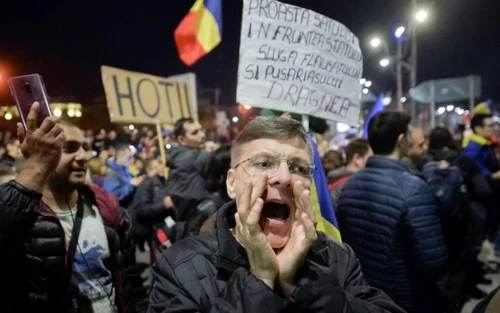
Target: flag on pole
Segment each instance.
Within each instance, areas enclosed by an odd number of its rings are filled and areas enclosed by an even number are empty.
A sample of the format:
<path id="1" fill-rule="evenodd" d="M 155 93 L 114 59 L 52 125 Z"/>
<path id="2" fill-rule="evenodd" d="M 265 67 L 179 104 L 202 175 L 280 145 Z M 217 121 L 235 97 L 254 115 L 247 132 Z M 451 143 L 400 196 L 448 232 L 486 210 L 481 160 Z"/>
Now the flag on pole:
<path id="1" fill-rule="evenodd" d="M 493 100 L 489 99 L 485 101 L 480 103 L 474 107 L 473 113 L 476 114 L 492 114 L 491 108 L 492 102 L 492 101 Z"/>
<path id="2" fill-rule="evenodd" d="M 368 138 L 368 127 L 369 123 L 374 116 L 379 113 L 384 111 L 385 109 L 384 102 L 383 104 L 384 99 L 384 95 L 382 92 L 378 97 L 376 102 L 373 107 L 366 119 L 363 125 L 363 138 Z"/>
<path id="3" fill-rule="evenodd" d="M 222 36 L 222 0 L 197 0 L 188 13 L 179 24 L 174 33 L 174 37 L 180 58 L 186 65 L 190 66 L 209 53 L 221 42 Z"/>
<path id="4" fill-rule="evenodd" d="M 328 189 L 325 173 L 322 165 L 322 161 L 317 148 L 317 143 L 315 137 L 311 135 L 311 142 L 313 147 L 314 161 L 316 168 L 314 172 L 312 185 L 311 188 L 311 195 L 318 222 L 316 229 L 324 233 L 333 239 L 341 242 L 341 235 L 338 227 L 338 223 Z"/>

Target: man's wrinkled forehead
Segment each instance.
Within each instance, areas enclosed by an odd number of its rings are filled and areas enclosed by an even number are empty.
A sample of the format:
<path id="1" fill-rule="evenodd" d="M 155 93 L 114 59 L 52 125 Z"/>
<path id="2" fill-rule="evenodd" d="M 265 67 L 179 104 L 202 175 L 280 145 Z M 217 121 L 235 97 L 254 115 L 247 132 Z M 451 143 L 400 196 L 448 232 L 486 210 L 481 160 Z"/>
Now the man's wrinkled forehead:
<path id="1" fill-rule="evenodd" d="M 293 138 L 279 140 L 267 138 L 261 138 L 237 145 L 233 145 L 233 151 L 232 155 L 238 159 L 233 161 L 237 162 L 265 151 L 268 155 L 271 151 L 277 154 L 281 153 L 285 149 L 294 155 L 289 155 L 286 157 L 301 157 L 305 159 L 309 162 L 312 162 L 312 154 L 310 151 L 310 147 L 302 140 L 298 136 Z"/>

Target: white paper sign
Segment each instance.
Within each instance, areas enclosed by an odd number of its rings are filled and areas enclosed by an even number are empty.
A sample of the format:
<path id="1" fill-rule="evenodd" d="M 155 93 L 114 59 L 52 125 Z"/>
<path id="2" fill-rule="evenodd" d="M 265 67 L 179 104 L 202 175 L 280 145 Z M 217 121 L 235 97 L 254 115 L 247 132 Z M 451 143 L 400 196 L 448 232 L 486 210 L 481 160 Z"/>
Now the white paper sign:
<path id="1" fill-rule="evenodd" d="M 311 115 L 348 124 L 358 127 L 360 110 L 361 87 L 359 82 L 362 75 L 363 58 L 358 39 L 348 28 L 336 21 L 310 10 L 272 0 L 244 0 L 241 36 L 240 55 L 238 75 L 237 101 L 242 104 L 288 112 Z"/>

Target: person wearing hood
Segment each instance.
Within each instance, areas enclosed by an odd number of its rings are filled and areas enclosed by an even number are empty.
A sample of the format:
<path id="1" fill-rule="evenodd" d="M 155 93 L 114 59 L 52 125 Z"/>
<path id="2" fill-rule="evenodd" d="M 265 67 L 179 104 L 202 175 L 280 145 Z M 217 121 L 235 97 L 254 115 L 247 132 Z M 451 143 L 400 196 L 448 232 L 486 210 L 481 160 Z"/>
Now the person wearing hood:
<path id="1" fill-rule="evenodd" d="M 336 207 L 337 201 L 343 186 L 347 181 L 351 175 L 365 168 L 368 158 L 374 154 L 367 140 L 360 138 L 352 141 L 347 145 L 345 150 L 346 156 L 346 166 L 330 172 L 329 177 L 329 186 L 328 184 L 333 206 Z"/>
<path id="2" fill-rule="evenodd" d="M 447 175 L 453 168 L 458 169 L 457 173 L 461 176 L 459 183 L 460 193 L 448 193 L 455 198 L 444 202 L 455 203 L 454 207 L 442 207 L 440 215 L 443 232 L 450 255 L 450 276 L 447 287 L 450 298 L 456 300 L 458 306 L 463 299 L 463 295 L 480 298 L 486 295 L 475 287 L 482 277 L 481 264 L 474 258 L 478 253 L 485 234 L 484 227 L 476 223 L 472 223 L 474 214 L 473 208 L 477 209 L 479 204 L 484 202 L 491 194 L 491 190 L 487 181 L 474 161 L 460 153 L 454 142 L 451 132 L 442 126 L 432 129 L 429 142 L 429 153 L 423 157 L 418 167 L 424 174 L 431 185 L 435 184 L 438 189 L 434 191 L 437 196 L 445 194 L 450 185 Z M 457 216 L 456 212 L 461 212 Z"/>
<path id="3" fill-rule="evenodd" d="M 133 154 L 128 145 L 119 145 L 116 149 L 116 156 L 114 159 L 110 159 L 107 164 L 110 169 L 110 171 L 103 182 L 103 188 L 107 191 L 117 196 L 120 201 L 120 205 L 123 207 L 127 207 L 132 202 L 135 189 L 143 182 L 145 178 L 144 176 L 132 177 L 129 171 L 129 167 L 133 159 Z"/>

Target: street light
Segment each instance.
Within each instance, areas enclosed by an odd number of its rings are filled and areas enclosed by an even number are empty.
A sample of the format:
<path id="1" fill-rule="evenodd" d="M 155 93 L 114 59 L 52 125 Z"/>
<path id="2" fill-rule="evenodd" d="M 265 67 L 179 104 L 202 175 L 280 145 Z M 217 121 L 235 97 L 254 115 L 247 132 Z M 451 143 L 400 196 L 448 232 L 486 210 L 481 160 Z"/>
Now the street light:
<path id="1" fill-rule="evenodd" d="M 369 93 L 369 89 L 368 88 L 364 88 L 362 91 L 363 94 L 368 94 Z"/>
<path id="2" fill-rule="evenodd" d="M 370 81 L 366 81 L 364 85 L 366 85 L 364 86 L 368 88 L 371 87 L 372 83 L 371 81 Z"/>
<path id="3" fill-rule="evenodd" d="M 381 60 L 379 61 L 381 62 L 379 62 L 382 67 L 387 67 L 390 63 L 389 59 L 385 58 Z"/>
<path id="4" fill-rule="evenodd" d="M 59 117 L 62 115 L 62 110 L 59 108 L 54 109 L 54 113 L 53 111 L 54 116 Z"/>
<path id="5" fill-rule="evenodd" d="M 424 22 L 428 17 L 428 12 L 426 10 L 420 9 L 422 10 L 417 11 L 415 15 L 415 19 L 420 23 Z"/>
<path id="6" fill-rule="evenodd" d="M 378 38 L 373 38 L 370 43 L 373 48 L 377 48 L 381 43 L 381 40 Z"/>
<path id="7" fill-rule="evenodd" d="M 400 27 L 397 28 L 395 32 L 395 37 L 399 39 L 403 35 L 405 31 L 405 27 L 400 26 Z"/>
<path id="8" fill-rule="evenodd" d="M 365 78 L 361 78 L 363 79 L 360 79 L 360 84 L 363 85 L 366 83 L 366 79 Z"/>

